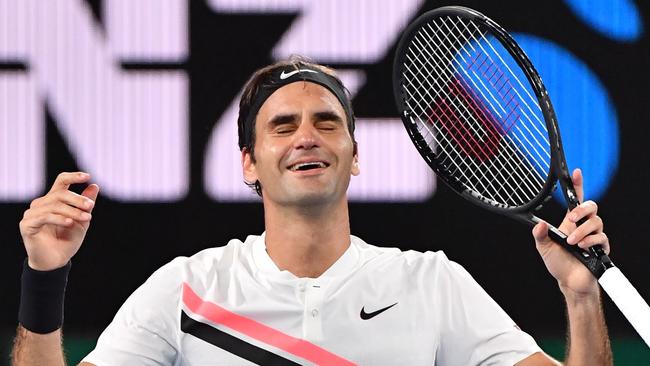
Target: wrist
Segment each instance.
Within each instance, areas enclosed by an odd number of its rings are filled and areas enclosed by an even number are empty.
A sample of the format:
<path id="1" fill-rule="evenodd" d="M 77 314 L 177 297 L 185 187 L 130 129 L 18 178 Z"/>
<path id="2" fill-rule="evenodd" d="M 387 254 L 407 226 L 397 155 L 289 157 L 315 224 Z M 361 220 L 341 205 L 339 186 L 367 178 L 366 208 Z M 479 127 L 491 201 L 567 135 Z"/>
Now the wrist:
<path id="1" fill-rule="evenodd" d="M 576 291 L 568 287 L 560 285 L 560 289 L 564 297 L 568 307 L 577 306 L 586 306 L 595 305 L 600 306 L 601 302 L 600 290 L 598 285 L 596 282 L 595 285 L 590 288 L 586 291 Z"/>
<path id="2" fill-rule="evenodd" d="M 32 260 L 28 258 L 27 263 L 28 267 L 35 271 L 41 272 L 45 272 L 54 271 L 66 266 L 67 264 L 68 263 L 56 264 L 52 264 L 46 265 L 38 263 L 33 262 Z"/>
<path id="3" fill-rule="evenodd" d="M 30 267 L 28 260 L 25 260 L 21 280 L 21 292 L 19 312 L 18 316 L 20 324 L 26 329 L 32 332 L 42 334 L 46 334 L 56 330 L 62 326 L 63 322 L 63 308 L 66 285 L 69 271 L 71 267 L 71 261 L 62 267 L 48 271 L 42 271 L 36 270 Z"/>
<path id="4" fill-rule="evenodd" d="M 66 266 L 70 262 L 70 258 L 60 258 L 56 255 L 49 253 L 45 255 L 30 255 L 28 250 L 27 264 L 30 268 L 36 271 L 44 272 L 57 270 Z"/>

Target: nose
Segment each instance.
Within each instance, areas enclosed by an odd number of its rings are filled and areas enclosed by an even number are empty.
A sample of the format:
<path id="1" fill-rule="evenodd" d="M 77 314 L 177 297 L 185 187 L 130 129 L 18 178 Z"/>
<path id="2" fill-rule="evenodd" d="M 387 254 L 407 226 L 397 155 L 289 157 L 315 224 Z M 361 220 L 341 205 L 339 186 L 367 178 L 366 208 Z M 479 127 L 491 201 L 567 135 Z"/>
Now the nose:
<path id="1" fill-rule="evenodd" d="M 315 148 L 320 146 L 320 137 L 317 130 L 313 124 L 309 121 L 302 121 L 298 129 L 294 135 L 294 148 L 307 150 Z"/>

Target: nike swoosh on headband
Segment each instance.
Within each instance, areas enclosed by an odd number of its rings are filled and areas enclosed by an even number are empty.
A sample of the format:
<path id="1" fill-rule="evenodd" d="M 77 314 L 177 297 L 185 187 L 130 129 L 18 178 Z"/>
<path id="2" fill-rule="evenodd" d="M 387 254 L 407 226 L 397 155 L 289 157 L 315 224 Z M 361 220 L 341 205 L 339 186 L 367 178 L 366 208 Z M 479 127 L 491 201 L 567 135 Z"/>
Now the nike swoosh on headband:
<path id="1" fill-rule="evenodd" d="M 290 72 L 286 73 L 285 73 L 284 69 L 280 75 L 280 79 L 283 80 L 288 78 L 295 74 L 299 73 L 300 72 L 305 72 L 318 73 L 317 71 L 308 69 L 297 69 L 299 70 L 294 70 Z"/>

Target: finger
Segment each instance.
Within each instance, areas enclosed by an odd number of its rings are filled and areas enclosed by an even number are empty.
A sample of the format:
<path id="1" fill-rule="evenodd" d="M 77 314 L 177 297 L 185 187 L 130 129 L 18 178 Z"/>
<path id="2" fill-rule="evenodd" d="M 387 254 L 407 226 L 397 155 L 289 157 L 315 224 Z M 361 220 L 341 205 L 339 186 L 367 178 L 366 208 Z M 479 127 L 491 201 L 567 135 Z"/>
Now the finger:
<path id="1" fill-rule="evenodd" d="M 60 215 L 53 213 L 49 213 L 47 214 L 41 215 L 26 219 L 22 220 L 20 224 L 21 229 L 25 229 L 26 232 L 29 233 L 36 231 L 45 225 L 52 225 L 64 227 L 69 227 L 75 222 L 71 218 Z"/>
<path id="2" fill-rule="evenodd" d="M 578 243 L 578 246 L 584 249 L 587 249 L 592 246 L 597 245 L 601 245 L 607 255 L 610 251 L 609 239 L 605 233 L 601 232 L 596 234 L 590 235 L 586 237 Z"/>
<path id="3" fill-rule="evenodd" d="M 93 204 L 91 208 L 90 206 L 90 210 L 91 212 L 93 207 L 94 209 L 94 204 L 98 196 L 99 190 L 99 186 L 96 184 L 90 184 L 89 186 L 85 188 L 81 195 L 93 202 Z"/>
<path id="4" fill-rule="evenodd" d="M 38 217 L 45 216 L 51 213 L 64 216 L 76 221 L 85 222 L 90 221 L 93 216 L 89 213 L 61 202 L 51 203 L 51 204 L 29 210 L 25 212 L 25 218 L 34 218 Z"/>
<path id="5" fill-rule="evenodd" d="M 576 228 L 576 223 L 570 219 L 571 212 L 567 212 L 567 213 L 558 228 L 560 231 L 568 235 L 573 232 Z"/>
<path id="6" fill-rule="evenodd" d="M 567 238 L 567 243 L 571 244 L 575 244 L 580 242 L 586 237 L 591 234 L 599 233 L 603 232 L 603 223 L 601 218 L 597 216 L 592 217 L 574 230 Z"/>
<path id="7" fill-rule="evenodd" d="M 577 195 L 578 201 L 582 203 L 584 198 L 584 194 L 583 177 L 581 169 L 577 168 L 578 169 L 574 169 L 572 176 L 573 185 Z"/>
<path id="8" fill-rule="evenodd" d="M 30 205 L 29 207 L 31 208 L 36 207 L 41 205 L 45 197 L 40 197 L 31 201 Z"/>
<path id="9" fill-rule="evenodd" d="M 567 214 L 567 219 L 572 222 L 575 223 L 584 218 L 587 218 L 591 216 L 595 216 L 598 211 L 598 205 L 593 201 L 589 200 L 580 204 L 580 205 Z"/>
<path id="10" fill-rule="evenodd" d="M 586 201 L 581 204 L 573 210 L 567 213 L 558 229 L 563 232 L 567 234 L 571 234 L 576 228 L 576 224 L 579 220 L 583 219 L 588 218 L 597 214 L 598 208 L 597 204 L 592 201 Z"/>
<path id="11" fill-rule="evenodd" d="M 44 206 L 50 204 L 61 202 L 88 212 L 94 207 L 94 201 L 80 194 L 67 190 L 61 190 L 52 192 L 43 197 L 42 201 L 40 202 L 40 206 Z"/>
<path id="12" fill-rule="evenodd" d="M 71 184 L 83 183 L 87 182 L 90 178 L 90 174 L 83 172 L 72 172 L 74 173 L 67 172 L 63 172 L 58 175 L 53 184 L 50 190 L 50 192 L 63 189 L 68 189 Z"/>
<path id="13" fill-rule="evenodd" d="M 548 224 L 542 221 L 533 227 L 532 234 L 537 245 L 544 245 L 552 243 L 551 239 L 548 235 Z"/>

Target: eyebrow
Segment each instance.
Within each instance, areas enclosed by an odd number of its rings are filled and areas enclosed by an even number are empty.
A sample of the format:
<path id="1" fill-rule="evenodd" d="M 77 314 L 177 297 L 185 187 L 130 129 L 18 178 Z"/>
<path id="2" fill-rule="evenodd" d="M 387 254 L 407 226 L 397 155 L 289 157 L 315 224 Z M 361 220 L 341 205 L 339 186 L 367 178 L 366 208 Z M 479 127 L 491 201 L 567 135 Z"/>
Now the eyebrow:
<path id="1" fill-rule="evenodd" d="M 280 115 L 275 115 L 270 121 L 269 119 L 268 125 L 273 128 L 274 127 L 284 124 L 290 123 L 294 121 L 298 118 L 298 114 L 278 114 Z"/>
<path id="2" fill-rule="evenodd" d="M 343 118 L 337 113 L 333 111 L 328 110 L 326 111 L 322 111 L 314 113 L 313 117 L 316 122 L 321 121 L 332 121 L 337 122 L 342 124 L 343 122 Z"/>

